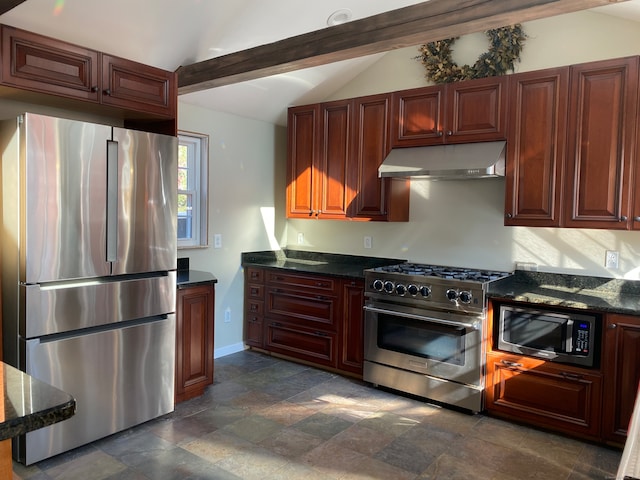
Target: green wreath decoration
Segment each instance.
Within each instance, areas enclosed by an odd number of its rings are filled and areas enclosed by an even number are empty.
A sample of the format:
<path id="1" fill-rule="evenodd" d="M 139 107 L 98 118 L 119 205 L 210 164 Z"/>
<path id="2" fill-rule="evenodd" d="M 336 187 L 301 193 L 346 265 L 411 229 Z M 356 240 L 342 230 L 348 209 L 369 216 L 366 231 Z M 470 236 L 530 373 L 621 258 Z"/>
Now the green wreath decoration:
<path id="1" fill-rule="evenodd" d="M 415 58 L 421 61 L 426 70 L 426 77 L 436 84 L 449 83 L 457 81 L 503 75 L 514 70 L 514 61 L 520 61 L 520 56 L 526 37 L 521 24 L 489 30 L 485 32 L 490 42 L 490 47 L 488 51 L 480 55 L 478 59 L 473 66 L 467 65 L 458 66 L 452 59 L 452 46 L 458 37 L 428 43 L 418 47 L 421 54 Z"/>

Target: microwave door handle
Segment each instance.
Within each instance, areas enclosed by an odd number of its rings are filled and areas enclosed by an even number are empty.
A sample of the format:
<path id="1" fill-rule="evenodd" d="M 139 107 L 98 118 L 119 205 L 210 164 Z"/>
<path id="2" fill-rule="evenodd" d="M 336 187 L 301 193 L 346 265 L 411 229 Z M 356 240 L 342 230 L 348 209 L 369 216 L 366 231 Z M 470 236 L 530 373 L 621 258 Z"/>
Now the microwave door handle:
<path id="1" fill-rule="evenodd" d="M 566 342 L 566 352 L 573 352 L 573 337 L 574 323 L 572 319 L 568 319 L 567 321 L 567 325 L 566 334 L 567 335 Z"/>
<path id="2" fill-rule="evenodd" d="M 429 321 L 435 323 L 450 326 L 459 327 L 463 327 L 470 329 L 477 330 L 476 325 L 467 323 L 451 321 L 447 320 L 439 319 L 421 315 L 417 315 L 389 310 L 371 306 L 365 304 L 364 310 L 376 313 L 380 313 L 385 314 L 423 321 Z"/>

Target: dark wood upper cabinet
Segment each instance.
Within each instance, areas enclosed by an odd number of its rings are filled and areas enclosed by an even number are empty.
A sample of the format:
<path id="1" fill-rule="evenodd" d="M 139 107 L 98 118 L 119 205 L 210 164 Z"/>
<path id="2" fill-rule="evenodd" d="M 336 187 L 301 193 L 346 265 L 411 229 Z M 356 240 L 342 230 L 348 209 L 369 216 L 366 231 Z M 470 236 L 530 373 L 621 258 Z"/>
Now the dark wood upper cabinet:
<path id="1" fill-rule="evenodd" d="M 571 67 L 567 147 L 566 204 L 564 227 L 627 229 L 630 225 L 630 212 L 631 190 L 635 190 L 631 171 L 635 138 L 638 94 L 638 56 L 576 65 Z"/>
<path id="2" fill-rule="evenodd" d="M 562 208 L 562 175 L 564 165 L 569 67 L 560 68 L 510 75 L 509 96 L 508 137 L 506 164 L 505 209 L 505 225 L 516 225 L 550 227 L 560 227 Z"/>
<path id="3" fill-rule="evenodd" d="M 159 115 L 176 117 L 177 92 L 176 88 L 177 80 L 175 73 L 156 68 L 114 56 L 102 54 L 102 104 L 138 111 L 147 112 Z"/>
<path id="4" fill-rule="evenodd" d="M 508 77 L 493 77 L 396 92 L 392 95 L 393 115 L 393 127 L 391 131 L 391 147 L 438 145 L 449 143 L 463 143 L 502 140 L 506 139 L 506 127 Z"/>
<path id="5" fill-rule="evenodd" d="M 99 67 L 99 52 L 70 44 L 5 25 L 2 25 L 2 83 L 14 87 L 74 98 L 97 103 L 99 99 Z"/>
<path id="6" fill-rule="evenodd" d="M 378 178 L 378 169 L 390 151 L 389 132 L 390 106 L 391 96 L 387 94 L 379 94 L 355 99 L 354 112 L 354 136 L 351 173 L 352 178 L 349 183 L 355 192 L 355 196 L 351 204 L 350 216 L 357 219 L 387 221 L 408 221 L 409 209 L 409 179 L 402 179 Z"/>
<path id="7" fill-rule="evenodd" d="M 154 132 L 176 135 L 177 96 L 177 77 L 175 73 L 106 54 L 9 26 L 1 25 L 2 48 L 0 84 L 11 89 L 13 98 L 74 110 L 94 112 L 114 116 L 123 120 L 125 126 Z"/>
<path id="8" fill-rule="evenodd" d="M 317 159 L 319 155 L 320 119 L 320 106 L 316 104 L 307 106 L 291 107 L 288 112 L 288 148 L 286 200 L 286 209 L 288 218 L 311 218 L 315 212 L 315 180 Z"/>

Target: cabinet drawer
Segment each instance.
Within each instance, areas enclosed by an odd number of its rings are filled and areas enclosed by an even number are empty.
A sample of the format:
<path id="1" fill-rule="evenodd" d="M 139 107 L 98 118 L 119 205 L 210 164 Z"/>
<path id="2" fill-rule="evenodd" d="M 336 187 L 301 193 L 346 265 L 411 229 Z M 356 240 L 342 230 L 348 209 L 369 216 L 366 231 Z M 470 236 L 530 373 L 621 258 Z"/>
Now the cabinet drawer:
<path id="1" fill-rule="evenodd" d="M 534 425 L 541 426 L 571 433 L 576 433 L 593 438 L 598 438 L 600 431 L 599 415 L 601 402 L 602 380 L 599 374 L 586 372 L 577 374 L 577 369 L 565 369 L 547 365 L 542 362 L 518 357 L 489 354 L 487 369 L 487 408 L 490 412 L 507 417 L 525 421 Z"/>
<path id="2" fill-rule="evenodd" d="M 264 283 L 264 270 L 256 268 L 248 267 L 245 271 L 245 277 L 247 282 L 254 283 Z"/>
<path id="3" fill-rule="evenodd" d="M 327 366 L 336 367 L 336 335 L 332 333 L 308 330 L 296 326 L 278 322 L 268 322 L 266 329 L 266 343 L 265 347 L 271 351 L 295 357 L 304 360 Z"/>
<path id="4" fill-rule="evenodd" d="M 261 348 L 263 347 L 263 320 L 261 316 L 253 315 L 247 315 L 245 321 L 244 340 L 247 345 L 249 345 Z"/>
<path id="5" fill-rule="evenodd" d="M 247 299 L 260 299 L 260 300 L 264 299 L 264 285 L 254 284 L 248 284 L 245 293 Z"/>
<path id="6" fill-rule="evenodd" d="M 262 316 L 264 313 L 264 302 L 260 300 L 247 299 L 245 304 L 246 312 L 245 312 L 247 316 L 255 315 L 256 316 Z"/>
<path id="7" fill-rule="evenodd" d="M 337 281 L 333 278 L 314 276 L 308 276 L 284 273 L 276 271 L 271 271 L 267 273 L 267 281 L 269 285 L 290 286 L 300 288 L 311 288 L 318 291 L 334 293 L 335 294 L 337 286 Z"/>
<path id="8" fill-rule="evenodd" d="M 324 295 L 312 295 L 305 292 L 274 288 L 268 288 L 266 296 L 266 315 L 311 328 L 320 328 L 324 330 L 336 331 L 337 305 L 338 301 L 336 297 Z"/>

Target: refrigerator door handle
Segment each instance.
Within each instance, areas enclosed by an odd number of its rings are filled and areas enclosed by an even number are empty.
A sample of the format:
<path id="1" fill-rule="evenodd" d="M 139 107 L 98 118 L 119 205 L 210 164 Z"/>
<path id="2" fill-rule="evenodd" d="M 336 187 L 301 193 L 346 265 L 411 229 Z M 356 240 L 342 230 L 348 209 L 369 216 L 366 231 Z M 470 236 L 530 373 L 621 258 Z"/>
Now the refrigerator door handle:
<path id="1" fill-rule="evenodd" d="M 117 260 L 118 221 L 118 142 L 109 140 L 107 142 L 107 220 L 106 231 L 107 235 L 106 252 L 106 259 L 109 263 Z"/>

